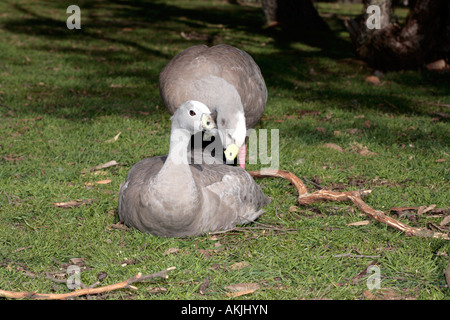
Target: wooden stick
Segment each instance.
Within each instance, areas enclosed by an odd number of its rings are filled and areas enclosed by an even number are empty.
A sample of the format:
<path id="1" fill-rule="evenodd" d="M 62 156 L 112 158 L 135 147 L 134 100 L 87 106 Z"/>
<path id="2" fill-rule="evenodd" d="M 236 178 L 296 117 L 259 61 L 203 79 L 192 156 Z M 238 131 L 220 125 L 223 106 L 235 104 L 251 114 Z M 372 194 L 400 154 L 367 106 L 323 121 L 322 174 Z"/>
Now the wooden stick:
<path id="1" fill-rule="evenodd" d="M 91 295 L 115 290 L 124 288 L 133 289 L 138 289 L 130 284 L 137 282 L 141 282 L 149 279 L 161 277 L 167 279 L 167 272 L 175 269 L 175 267 L 171 267 L 164 270 L 157 272 L 153 274 L 145 275 L 144 276 L 140 273 L 133 277 L 121 282 L 114 284 L 101 287 L 91 288 L 89 287 L 68 293 L 60 294 L 50 294 L 31 292 L 18 292 L 2 290 L 0 288 L 0 295 L 9 298 L 19 299 L 28 298 L 32 299 L 55 300 L 60 300 L 86 295 Z"/>
<path id="2" fill-rule="evenodd" d="M 297 188 L 299 195 L 305 194 L 309 193 L 308 192 L 305 186 L 301 180 L 291 172 L 283 170 L 265 169 L 266 170 L 258 171 L 248 171 L 248 172 L 251 176 L 255 178 L 276 177 L 280 177 L 289 181 Z"/>
<path id="3" fill-rule="evenodd" d="M 450 236 L 448 234 L 437 232 L 424 228 L 417 228 L 411 227 L 393 218 L 388 216 L 383 212 L 372 208 L 363 201 L 361 197 L 371 193 L 371 190 L 350 191 L 340 192 L 333 191 L 322 189 L 309 194 L 303 182 L 291 172 L 279 170 L 264 170 L 262 171 L 249 171 L 250 175 L 255 178 L 276 177 L 280 177 L 288 180 L 295 186 L 298 191 L 299 195 L 297 200 L 300 205 L 309 205 L 315 202 L 322 201 L 352 201 L 358 209 L 371 218 L 403 232 L 408 236 L 412 236 L 450 240 Z"/>

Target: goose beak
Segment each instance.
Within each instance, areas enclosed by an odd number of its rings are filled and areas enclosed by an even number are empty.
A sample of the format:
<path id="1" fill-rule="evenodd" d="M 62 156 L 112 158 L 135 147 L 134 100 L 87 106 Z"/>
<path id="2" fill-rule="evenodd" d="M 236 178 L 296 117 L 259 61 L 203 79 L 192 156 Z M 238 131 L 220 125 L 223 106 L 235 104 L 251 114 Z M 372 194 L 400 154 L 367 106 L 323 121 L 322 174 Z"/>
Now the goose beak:
<path id="1" fill-rule="evenodd" d="M 224 152 L 225 156 L 228 161 L 234 161 L 238 153 L 239 149 L 236 144 L 230 144 L 226 149 Z"/>
<path id="2" fill-rule="evenodd" d="M 206 113 L 201 115 L 201 128 L 204 130 L 209 131 L 215 128 L 217 128 L 216 124 L 211 115 Z"/>

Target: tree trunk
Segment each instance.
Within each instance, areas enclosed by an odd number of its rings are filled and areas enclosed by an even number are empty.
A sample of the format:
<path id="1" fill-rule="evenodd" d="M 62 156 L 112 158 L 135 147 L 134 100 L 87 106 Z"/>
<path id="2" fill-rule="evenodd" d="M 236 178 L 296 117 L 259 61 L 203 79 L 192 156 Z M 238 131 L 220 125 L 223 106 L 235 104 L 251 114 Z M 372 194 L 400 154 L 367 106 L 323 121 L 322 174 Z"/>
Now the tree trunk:
<path id="1" fill-rule="evenodd" d="M 380 6 L 381 29 L 369 29 L 366 24 L 372 13 L 365 14 L 355 19 L 347 20 L 346 25 L 348 29 L 358 57 L 367 62 L 369 66 L 381 70 L 419 69 L 425 64 L 440 59 L 449 59 L 450 47 L 450 0 L 419 0 L 411 1 L 410 13 L 403 28 L 389 20 L 391 5 L 391 0 L 365 0 L 366 8 L 370 5 L 376 5 Z"/>
<path id="2" fill-rule="evenodd" d="M 311 0 L 261 0 L 262 7 L 269 25 L 279 25 L 285 29 L 292 32 L 315 30 L 318 31 L 328 31 L 329 28 L 325 21 L 320 17 Z"/>

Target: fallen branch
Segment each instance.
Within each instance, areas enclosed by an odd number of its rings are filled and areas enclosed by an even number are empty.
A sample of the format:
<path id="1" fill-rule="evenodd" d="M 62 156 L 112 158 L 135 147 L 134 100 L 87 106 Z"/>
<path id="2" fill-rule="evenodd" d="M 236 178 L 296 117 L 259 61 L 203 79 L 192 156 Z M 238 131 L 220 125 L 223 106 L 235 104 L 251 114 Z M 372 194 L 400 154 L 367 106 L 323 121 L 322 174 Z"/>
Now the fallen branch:
<path id="1" fill-rule="evenodd" d="M 175 267 L 171 267 L 164 270 L 151 274 L 147 275 L 143 275 L 139 273 L 135 276 L 124 281 L 114 284 L 101 287 L 89 287 L 74 291 L 69 293 L 59 294 L 49 294 L 23 291 L 21 292 L 8 291 L 0 289 L 0 296 L 17 299 L 29 298 L 30 299 L 56 300 L 60 300 L 86 295 L 92 295 L 111 291 L 125 288 L 126 289 L 138 289 L 130 284 L 140 282 L 150 279 L 157 278 L 168 278 L 167 272 L 175 269 Z"/>
<path id="2" fill-rule="evenodd" d="M 300 205 L 310 205 L 315 202 L 322 201 L 352 201 L 358 209 L 371 218 L 403 232 L 408 236 L 412 236 L 450 240 L 450 236 L 448 234 L 437 232 L 424 228 L 417 228 L 411 227 L 386 215 L 383 211 L 376 210 L 372 208 L 363 201 L 361 197 L 369 194 L 372 190 L 366 190 L 339 192 L 322 189 L 311 193 L 308 192 L 303 182 L 296 176 L 290 172 L 282 170 L 271 170 L 253 171 L 249 171 L 250 175 L 255 178 L 276 177 L 280 177 L 289 181 L 295 186 L 298 191 L 299 195 L 297 200 Z"/>
<path id="3" fill-rule="evenodd" d="M 295 186 L 298 191 L 299 195 L 307 194 L 308 192 L 305 186 L 301 180 L 291 172 L 283 170 L 265 169 L 266 170 L 258 171 L 249 171 L 249 173 L 252 177 L 256 178 L 273 177 L 280 177 L 288 180 Z"/>

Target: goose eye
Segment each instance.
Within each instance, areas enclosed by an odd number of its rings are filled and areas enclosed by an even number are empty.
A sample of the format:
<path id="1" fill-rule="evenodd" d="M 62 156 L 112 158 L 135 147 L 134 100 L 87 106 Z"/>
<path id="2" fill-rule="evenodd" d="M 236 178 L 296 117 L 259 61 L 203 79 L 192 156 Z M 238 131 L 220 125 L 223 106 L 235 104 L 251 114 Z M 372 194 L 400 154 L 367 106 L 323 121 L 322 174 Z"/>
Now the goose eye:
<path id="1" fill-rule="evenodd" d="M 194 116 L 197 114 L 192 110 L 189 111 L 190 116 Z"/>

